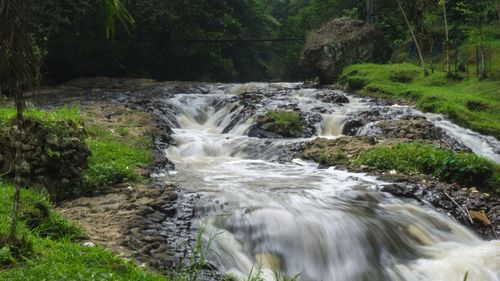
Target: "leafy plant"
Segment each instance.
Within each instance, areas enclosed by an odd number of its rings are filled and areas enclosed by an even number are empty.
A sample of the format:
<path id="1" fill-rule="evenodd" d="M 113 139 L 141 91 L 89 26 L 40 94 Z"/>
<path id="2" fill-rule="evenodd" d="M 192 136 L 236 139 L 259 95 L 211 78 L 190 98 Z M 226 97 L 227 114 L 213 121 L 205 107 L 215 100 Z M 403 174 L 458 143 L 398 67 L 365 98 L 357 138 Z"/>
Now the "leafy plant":
<path id="1" fill-rule="evenodd" d="M 1 248 L 0 249 L 0 266 L 10 265 L 11 264 L 15 263 L 16 259 L 12 256 L 11 251 L 9 246 L 5 246 Z"/>

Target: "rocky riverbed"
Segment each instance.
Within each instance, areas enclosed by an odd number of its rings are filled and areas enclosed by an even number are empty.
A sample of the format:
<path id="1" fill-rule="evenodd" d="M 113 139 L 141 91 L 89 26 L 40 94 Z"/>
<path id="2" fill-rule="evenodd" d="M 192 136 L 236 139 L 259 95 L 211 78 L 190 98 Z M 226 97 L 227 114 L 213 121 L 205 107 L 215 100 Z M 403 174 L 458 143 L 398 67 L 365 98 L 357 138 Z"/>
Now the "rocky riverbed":
<path id="1" fill-rule="evenodd" d="M 193 241 L 197 227 L 192 226 L 198 206 L 203 205 L 204 195 L 174 185 L 169 175 L 175 174 L 175 165 L 164 153 L 167 149 L 182 145 L 174 136 L 174 129 L 181 127 L 177 105 L 166 101 L 173 96 L 186 94 L 203 95 L 216 91 L 228 91 L 232 94 L 220 99 L 214 99 L 211 105 L 215 110 L 211 115 L 226 107 L 230 118 L 220 124 L 222 133 L 233 133 L 244 124 L 252 130 L 267 131 L 257 123 L 253 123 L 254 117 L 271 110 L 299 112 L 304 121 L 304 130 L 299 140 L 273 145 L 271 140 L 265 140 L 266 133 L 256 135 L 264 138 L 257 152 L 254 147 L 242 148 L 243 152 L 253 158 L 262 157 L 267 160 L 287 163 L 295 158 L 318 161 L 319 155 L 329 151 L 333 153 L 341 149 L 348 159 L 357 157 L 361 151 L 377 146 L 416 141 L 416 140 L 454 151 L 471 151 L 464 143 L 455 139 L 442 128 L 409 107 L 393 107 L 380 100 L 354 99 L 338 91 L 307 88 L 300 84 L 289 84 L 270 87 L 266 84 L 234 85 L 178 82 L 157 83 L 150 80 L 136 80 L 99 78 L 73 81 L 63 86 L 43 90 L 31 98 L 31 102 L 46 107 L 58 106 L 64 104 L 80 104 L 82 111 L 92 113 L 96 122 L 106 122 L 110 127 L 137 118 L 144 120 L 138 129 L 154 138 L 156 150 L 156 162 L 143 172 L 150 180 L 145 184 L 126 184 L 107 188 L 93 197 L 80 198 L 62 203 L 58 208 L 64 215 L 80 223 L 87 231 L 90 241 L 106 246 L 125 257 L 133 259 L 165 273 L 181 260 L 190 255 L 189 243 Z M 424 206 L 430 206 L 452 217 L 487 239 L 496 239 L 500 233 L 500 204 L 497 196 L 480 191 L 474 187 L 444 183 L 426 175 L 407 175 L 390 171 L 373 170 L 367 167 L 336 163 L 336 168 L 371 174 L 388 183 L 381 190 L 406 200 L 415 200 Z M 299 94 L 303 91 L 307 97 L 313 92 L 312 102 Z M 327 129 L 328 124 L 338 127 Z M 318 135 L 323 138 L 309 138 Z M 193 103 L 193 111 L 198 108 Z"/>

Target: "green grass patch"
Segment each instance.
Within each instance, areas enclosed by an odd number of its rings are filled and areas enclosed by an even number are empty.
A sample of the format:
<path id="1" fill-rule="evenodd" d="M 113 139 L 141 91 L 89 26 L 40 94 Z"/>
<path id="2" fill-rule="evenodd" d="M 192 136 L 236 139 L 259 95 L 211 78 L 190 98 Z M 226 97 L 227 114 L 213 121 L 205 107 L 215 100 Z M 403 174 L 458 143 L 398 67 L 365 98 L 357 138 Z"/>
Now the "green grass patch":
<path id="1" fill-rule="evenodd" d="M 263 116 L 264 122 L 272 122 L 273 124 L 272 128 L 270 128 L 271 131 L 279 134 L 286 137 L 292 137 L 300 135 L 304 129 L 304 119 L 299 113 L 286 111 L 270 111 Z"/>
<path id="2" fill-rule="evenodd" d="M 42 121 L 44 125 L 51 127 L 58 122 L 66 121 L 70 121 L 78 124 L 82 124 L 83 120 L 79 107 L 75 106 L 69 107 L 65 106 L 58 109 L 50 111 L 41 110 L 36 108 L 30 107 L 26 108 L 24 112 L 24 116 L 28 118 L 33 118 Z M 0 125 L 5 126 L 9 125 L 16 116 L 16 112 L 15 108 L 11 107 L 6 107 L 0 106 Z"/>
<path id="3" fill-rule="evenodd" d="M 86 191 L 91 191 L 103 186 L 108 186 L 129 181 L 138 181 L 142 180 L 139 170 L 146 167 L 152 161 L 152 139 L 145 137 L 140 137 L 123 133 L 129 130 L 121 127 L 116 131 L 107 130 L 91 125 L 88 129 L 89 136 L 87 142 L 92 152 L 89 162 L 89 167 L 84 172 L 82 176 L 82 189 Z"/>
<path id="4" fill-rule="evenodd" d="M 360 64 L 346 67 L 340 80 L 352 90 L 357 90 L 360 95 L 383 98 L 399 102 L 415 104 L 418 109 L 427 112 L 441 113 L 460 125 L 482 133 L 500 138 L 500 82 L 491 80 L 480 80 L 473 78 L 461 80 L 449 79 L 445 72 L 435 72 L 424 78 L 422 68 L 409 64 L 377 65 L 373 64 Z"/>
<path id="5" fill-rule="evenodd" d="M 407 143 L 388 146 L 377 147 L 361 153 L 355 163 L 366 165 L 382 170 L 396 170 L 400 172 L 411 174 L 421 173 L 432 175 L 444 181 L 458 183 L 471 186 L 475 186 L 484 190 L 491 190 L 497 193 L 500 192 L 500 165 L 472 153 L 457 153 L 450 150 L 444 150 L 427 144 L 415 143 Z"/>
<path id="6" fill-rule="evenodd" d="M 349 164 L 349 159 L 342 150 L 341 148 L 337 148 L 335 153 L 334 154 L 324 153 L 319 155 L 317 159 L 318 164 L 320 164 L 324 166 L 328 166 L 345 165 Z"/>

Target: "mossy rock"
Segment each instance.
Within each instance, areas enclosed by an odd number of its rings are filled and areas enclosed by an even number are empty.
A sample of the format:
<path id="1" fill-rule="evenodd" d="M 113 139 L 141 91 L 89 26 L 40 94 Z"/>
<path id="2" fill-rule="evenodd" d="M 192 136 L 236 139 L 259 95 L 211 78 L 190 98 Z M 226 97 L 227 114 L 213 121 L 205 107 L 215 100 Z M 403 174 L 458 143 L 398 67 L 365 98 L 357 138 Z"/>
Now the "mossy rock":
<path id="1" fill-rule="evenodd" d="M 76 182 L 80 181 L 81 174 L 88 165 L 88 158 L 91 152 L 85 141 L 85 131 L 81 125 L 70 120 L 47 122 L 32 117 L 25 119 L 22 131 L 13 125 L 0 128 L 0 142 L 4 145 L 0 146 L 0 172 L 8 178 L 14 177 L 14 171 L 18 170 L 23 186 L 42 187 L 48 191 L 54 200 L 62 200 L 75 192 L 74 187 Z M 11 168 L 16 157 L 18 143 L 22 143 L 22 160 L 15 167 Z"/>
<path id="2" fill-rule="evenodd" d="M 253 137 L 268 138 L 292 138 L 301 137 L 304 131 L 305 122 L 304 119 L 300 113 L 287 111 L 272 111 L 258 117 L 256 123 L 249 130 L 249 136 Z"/>

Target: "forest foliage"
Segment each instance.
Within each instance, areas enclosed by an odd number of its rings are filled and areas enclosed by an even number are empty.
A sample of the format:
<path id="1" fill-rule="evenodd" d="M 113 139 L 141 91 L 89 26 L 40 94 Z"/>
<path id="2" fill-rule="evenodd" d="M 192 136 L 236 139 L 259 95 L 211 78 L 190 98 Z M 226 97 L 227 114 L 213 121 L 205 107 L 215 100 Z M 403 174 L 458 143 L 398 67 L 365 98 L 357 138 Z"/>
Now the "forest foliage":
<path id="1" fill-rule="evenodd" d="M 123 1 L 135 21 L 134 27 L 126 29 L 118 23 L 115 38 L 106 40 L 104 8 L 95 0 L 48 0 L 44 1 L 28 0 L 31 18 L 38 23 L 35 27 L 38 45 L 44 56 L 43 71 L 47 81 L 55 83 L 83 76 L 117 76 L 150 77 L 162 80 L 252 81 L 261 80 L 301 80 L 313 77 L 300 63 L 301 52 L 308 34 L 334 18 L 345 16 L 354 18 L 367 19 L 366 0 L 239 0 L 201 1 L 159 0 Z M 446 5 L 451 44 L 477 43 L 481 40 L 500 40 L 498 32 L 492 32 L 495 38 L 480 38 L 480 30 L 498 29 L 500 18 L 500 3 L 496 0 L 446 0 Z M 438 0 L 401 1 L 426 57 L 431 57 L 446 41 L 443 14 Z M 395 0 L 374 0 L 373 22 L 383 30 L 394 51 L 394 60 L 400 62 L 414 52 L 411 36 Z M 262 42 L 254 39 L 296 39 L 292 41 Z"/>

